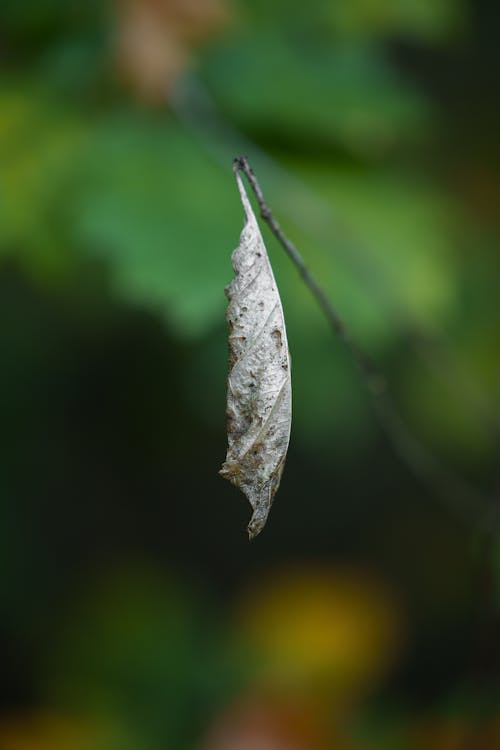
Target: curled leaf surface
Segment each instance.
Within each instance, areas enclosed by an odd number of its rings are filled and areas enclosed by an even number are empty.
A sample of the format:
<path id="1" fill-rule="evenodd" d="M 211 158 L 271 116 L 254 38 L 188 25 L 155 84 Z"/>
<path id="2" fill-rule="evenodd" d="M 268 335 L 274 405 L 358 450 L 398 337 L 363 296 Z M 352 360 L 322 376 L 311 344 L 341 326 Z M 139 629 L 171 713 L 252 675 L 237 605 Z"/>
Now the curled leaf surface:
<path id="1" fill-rule="evenodd" d="M 246 495 L 254 511 L 248 526 L 249 538 L 255 537 L 264 527 L 281 478 L 289 442 L 291 422 L 291 383 L 290 362 L 282 304 L 262 236 L 240 176 L 235 174 L 246 216 L 246 220 L 238 246 L 233 253 L 232 260 L 235 276 L 225 291 L 229 301 L 227 316 L 229 331 L 229 368 L 227 398 L 227 419 L 228 447 L 226 459 L 220 473 Z"/>

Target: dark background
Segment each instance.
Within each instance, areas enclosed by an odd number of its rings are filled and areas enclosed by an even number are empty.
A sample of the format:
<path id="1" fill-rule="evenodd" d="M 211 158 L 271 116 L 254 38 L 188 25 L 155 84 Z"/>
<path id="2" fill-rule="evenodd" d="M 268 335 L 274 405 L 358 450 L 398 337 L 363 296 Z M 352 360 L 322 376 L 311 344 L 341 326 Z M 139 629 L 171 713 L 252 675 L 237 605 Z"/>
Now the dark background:
<path id="1" fill-rule="evenodd" d="M 339 748 L 482 749 L 500 748 L 500 540 L 498 534 L 500 140 L 498 8 L 486 0 L 359 0 L 248 2 L 244 0 L 124 0 L 108 3 L 50 0 L 3 0 L 0 14 L 0 747 L 9 750 L 93 750 L 262 747 L 280 750 Z M 382 430 L 359 373 L 267 228 L 263 230 L 282 296 L 293 364 L 294 420 L 286 470 L 266 529 L 251 545 L 246 541 L 247 500 L 216 475 L 225 454 L 226 302 L 224 294 L 243 218 L 230 164 L 238 153 L 247 153 L 276 214 L 360 342 L 386 374 L 404 424 L 439 468 L 412 449 Z"/>

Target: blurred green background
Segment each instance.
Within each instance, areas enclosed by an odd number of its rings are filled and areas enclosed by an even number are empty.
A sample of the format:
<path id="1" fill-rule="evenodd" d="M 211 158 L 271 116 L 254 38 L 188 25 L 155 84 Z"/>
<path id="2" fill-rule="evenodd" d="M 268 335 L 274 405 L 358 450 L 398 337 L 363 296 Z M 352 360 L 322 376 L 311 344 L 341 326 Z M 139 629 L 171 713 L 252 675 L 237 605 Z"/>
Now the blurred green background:
<path id="1" fill-rule="evenodd" d="M 0 609 L 0 747 L 4 750 L 371 750 L 492 750 L 500 747 L 500 538 L 498 534 L 499 446 L 500 125 L 498 4 L 490 0 L 172 0 L 2 0 L 0 11 Z M 293 362 L 294 420 L 286 471 L 267 528 L 251 546 L 246 540 L 247 502 L 216 474 L 225 454 L 226 286 L 243 219 L 230 164 L 239 153 L 247 153 L 275 212 L 361 343 L 386 373 L 404 422 L 432 454 L 484 494 L 487 504 L 463 508 L 460 497 L 435 495 L 400 459 L 378 424 L 355 366 L 267 229 L 263 229 L 282 295 Z"/>

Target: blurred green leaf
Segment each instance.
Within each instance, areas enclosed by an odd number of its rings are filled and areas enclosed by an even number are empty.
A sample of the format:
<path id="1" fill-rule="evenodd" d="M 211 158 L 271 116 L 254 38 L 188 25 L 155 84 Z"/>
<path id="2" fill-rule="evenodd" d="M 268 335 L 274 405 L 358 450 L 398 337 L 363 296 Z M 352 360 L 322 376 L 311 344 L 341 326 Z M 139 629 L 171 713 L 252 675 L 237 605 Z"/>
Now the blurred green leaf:
<path id="1" fill-rule="evenodd" d="M 349 43 L 323 44 L 316 39 L 294 40 L 275 30 L 239 35 L 219 44 L 203 58 L 203 75 L 224 111 L 243 127 L 260 136 L 273 137 L 282 147 L 290 143 L 305 149 L 339 146 L 356 155 L 377 157 L 401 141 L 420 139 L 429 123 L 429 107 L 425 99 L 387 63 L 380 49 L 375 47 Z"/>
<path id="2" fill-rule="evenodd" d="M 129 301 L 158 310 L 180 334 L 191 336 L 202 333 L 223 317 L 225 306 L 223 289 L 231 274 L 230 253 L 238 237 L 238 218 L 237 197 L 230 171 L 226 174 L 212 165 L 183 131 L 167 119 L 128 115 L 114 117 L 98 125 L 93 132 L 86 163 L 84 180 L 79 194 L 75 230 L 81 248 L 105 259 L 110 268 L 115 289 Z"/>
<path id="3" fill-rule="evenodd" d="M 183 335 L 200 334 L 224 315 L 224 286 L 230 277 L 230 253 L 236 241 L 237 199 L 229 166 L 227 175 L 211 165 L 191 140 L 167 118 L 128 112 L 93 122 L 58 109 L 50 99 L 5 92 L 3 99 L 4 117 L 0 131 L 0 156 L 3 166 L 0 185 L 4 198 L 0 206 L 0 252 L 20 255 L 29 268 L 50 270 L 67 265 L 75 251 L 101 258 L 108 264 L 116 291 L 128 300 L 159 312 Z"/>

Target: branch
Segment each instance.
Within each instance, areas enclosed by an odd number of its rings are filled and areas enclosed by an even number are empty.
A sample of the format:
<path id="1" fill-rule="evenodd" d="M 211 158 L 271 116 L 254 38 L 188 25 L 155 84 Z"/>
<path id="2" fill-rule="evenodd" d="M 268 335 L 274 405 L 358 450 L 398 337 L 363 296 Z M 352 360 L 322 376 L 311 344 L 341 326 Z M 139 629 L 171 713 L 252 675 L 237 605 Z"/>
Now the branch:
<path id="1" fill-rule="evenodd" d="M 420 328 L 420 324 L 399 294 L 387 275 L 357 234 L 332 205 L 295 175 L 278 164 L 271 156 L 249 140 L 229 121 L 222 115 L 211 96 L 198 77 L 190 75 L 183 78 L 181 83 L 169 97 L 169 103 L 179 120 L 197 139 L 205 151 L 225 171 L 230 152 L 251 151 L 263 167 L 278 180 L 291 188 L 296 200 L 293 210 L 294 219 L 303 225 L 312 236 L 324 244 L 325 236 L 319 227 L 331 226 L 331 220 L 333 215 L 336 235 L 338 240 L 335 251 L 346 262 L 350 263 L 351 267 L 375 295 L 383 295 L 385 302 L 390 301 L 390 314 L 404 319 L 407 333 L 407 340 L 417 356 L 425 363 L 429 370 L 443 382 L 450 394 L 454 394 L 458 408 L 466 410 L 468 414 L 488 436 L 494 446 L 500 447 L 500 420 L 496 414 L 496 410 L 477 386 L 475 379 L 443 339 L 438 339 Z M 301 213 L 299 218 L 296 212 L 300 206 Z"/>
<path id="2" fill-rule="evenodd" d="M 371 397 L 375 414 L 382 429 L 390 441 L 396 453 L 418 479 L 439 499 L 450 509 L 468 523 L 484 522 L 488 518 L 488 525 L 497 511 L 493 502 L 464 479 L 439 463 L 407 428 L 397 409 L 389 392 L 386 379 L 371 359 L 358 345 L 352 337 L 349 329 L 321 286 L 309 270 L 299 251 L 284 233 L 265 200 L 261 187 L 245 156 L 234 158 L 233 167 L 235 172 L 240 171 L 245 175 L 257 199 L 261 217 L 267 224 L 295 266 L 304 282 L 320 306 L 334 334 L 342 340 L 356 364 L 363 382 Z"/>

